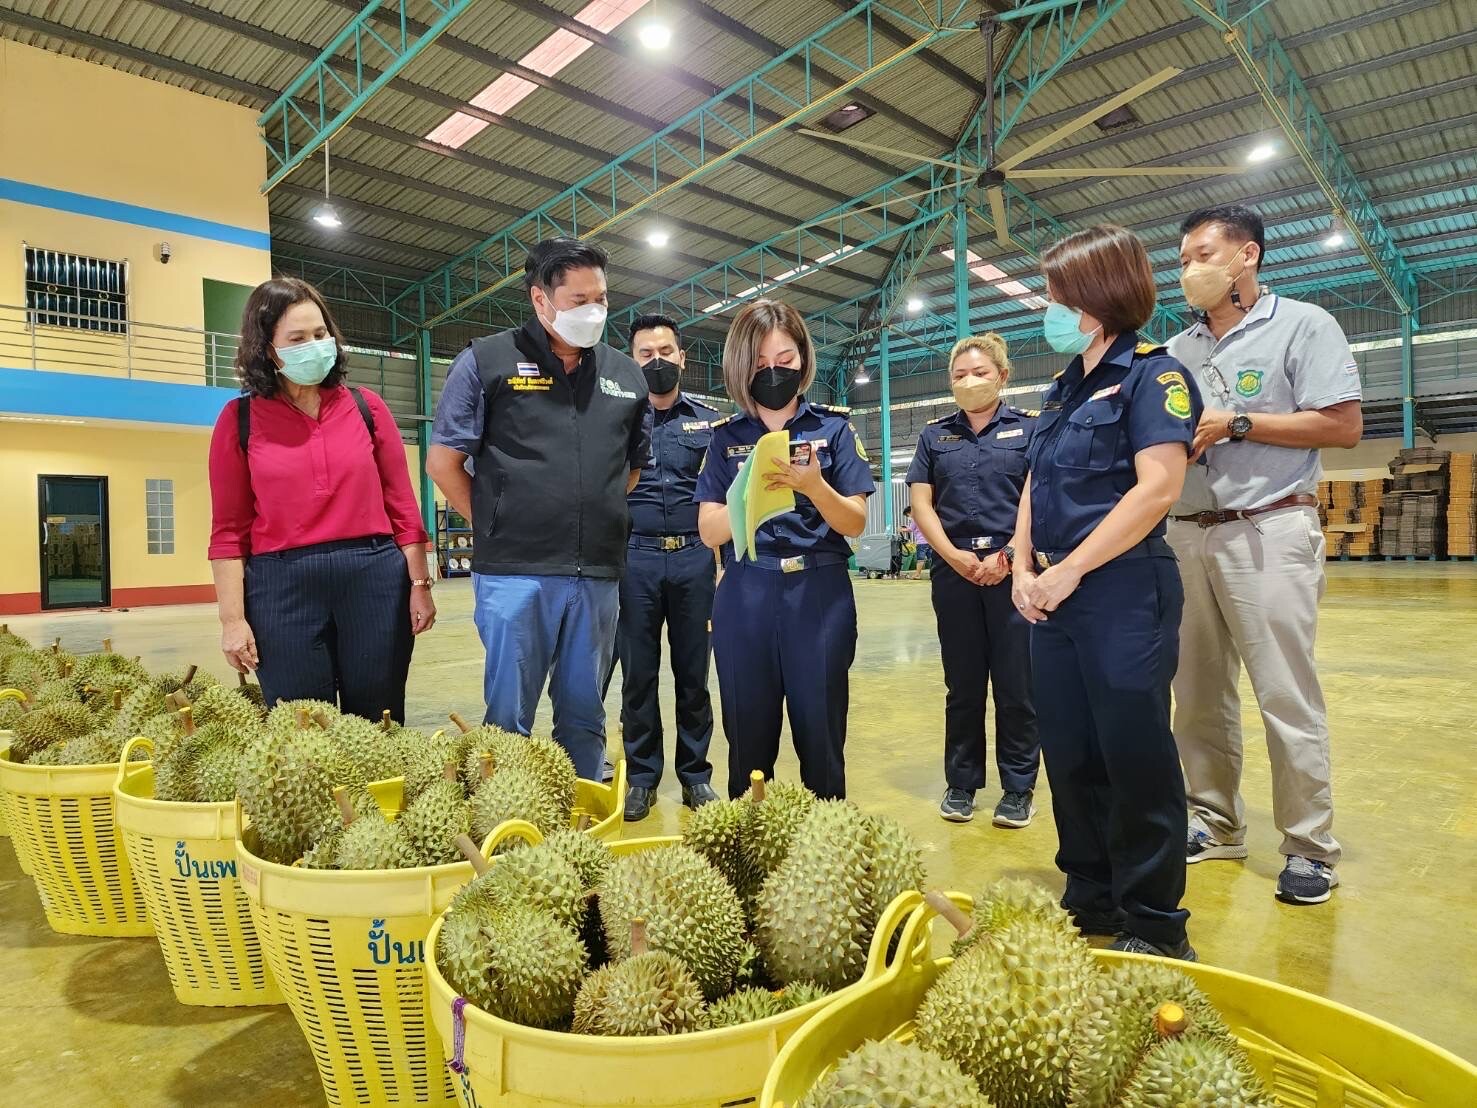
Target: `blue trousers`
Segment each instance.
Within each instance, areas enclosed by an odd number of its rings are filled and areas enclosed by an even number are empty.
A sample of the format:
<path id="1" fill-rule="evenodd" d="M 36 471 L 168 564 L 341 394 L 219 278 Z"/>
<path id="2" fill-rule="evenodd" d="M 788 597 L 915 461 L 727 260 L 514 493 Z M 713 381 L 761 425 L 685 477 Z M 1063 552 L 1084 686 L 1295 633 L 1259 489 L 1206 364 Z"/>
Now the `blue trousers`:
<path id="1" fill-rule="evenodd" d="M 708 624 L 713 610 L 715 568 L 712 551 L 699 542 L 676 552 L 629 547 L 626 575 L 621 579 L 617 647 L 622 673 L 622 725 L 629 785 L 655 789 L 664 770 L 663 728 L 658 697 L 662 625 L 666 624 L 676 705 L 676 774 L 683 787 L 709 782 L 713 771 L 707 757 L 713 729 L 713 713 L 708 687 L 710 640 Z"/>
<path id="2" fill-rule="evenodd" d="M 409 611 L 410 584 L 405 558 L 389 536 L 317 544 L 280 552 L 253 555 L 246 563 L 244 588 L 245 614 L 256 640 L 260 659 L 257 674 L 268 707 L 282 700 L 311 698 L 339 704 L 344 712 L 377 720 L 386 708 L 397 722 L 404 722 L 406 682 L 414 643 Z"/>
<path id="3" fill-rule="evenodd" d="M 1057 865 L 1067 876 L 1065 899 L 1073 908 L 1126 915 L 1128 931 L 1154 944 L 1177 944 L 1184 939 L 1188 913 L 1179 906 L 1185 890 L 1187 816 L 1184 781 L 1170 724 L 1170 683 L 1176 668 L 1183 592 L 1176 561 L 1170 556 L 1120 558 L 1085 576 L 1077 589 L 1047 620 L 1032 626 L 1031 651 L 1036 706 L 1059 843 Z"/>
<path id="4" fill-rule="evenodd" d="M 821 798 L 845 798 L 845 747 L 849 694 L 849 670 L 855 655 L 858 617 L 846 564 L 827 565 L 789 574 L 730 559 L 716 593 L 713 614 L 713 652 L 718 674 L 723 725 L 729 748 L 728 794 L 734 799 L 748 789 L 750 772 L 757 769 L 772 778 L 779 749 L 782 707 L 787 710 L 803 783 Z"/>
<path id="5" fill-rule="evenodd" d="M 536 709 L 546 681 L 553 710 L 552 738 L 568 752 L 580 777 L 600 781 L 606 743 L 602 688 L 610 669 L 618 612 L 618 582 L 614 579 L 556 576 L 507 576 L 474 574 L 475 622 L 486 653 L 484 682 L 485 722 L 526 735 L 531 733 Z"/>

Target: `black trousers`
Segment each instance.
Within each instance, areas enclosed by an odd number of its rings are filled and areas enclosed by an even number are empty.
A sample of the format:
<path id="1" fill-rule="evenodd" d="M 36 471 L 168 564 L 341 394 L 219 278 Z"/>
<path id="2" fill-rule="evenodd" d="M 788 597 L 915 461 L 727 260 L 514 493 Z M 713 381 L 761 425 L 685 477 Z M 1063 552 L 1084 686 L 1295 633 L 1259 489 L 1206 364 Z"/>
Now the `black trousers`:
<path id="1" fill-rule="evenodd" d="M 658 697 L 662 628 L 666 624 L 675 696 L 676 774 L 683 787 L 711 782 L 712 767 L 707 758 L 715 721 L 708 686 L 710 647 L 709 627 L 715 588 L 715 568 L 712 552 L 699 541 L 677 552 L 630 547 L 621 589 L 616 646 L 622 673 L 622 726 L 629 785 L 654 789 L 660 783 L 664 768 L 663 728 Z"/>
<path id="2" fill-rule="evenodd" d="M 945 776 L 948 787 L 974 791 L 986 785 L 986 709 L 988 685 L 993 681 L 995 708 L 995 760 L 1003 791 L 1033 790 L 1041 757 L 1037 721 L 1031 695 L 1030 624 L 1013 608 L 1010 577 L 993 586 L 979 586 L 960 576 L 942 557 L 933 566 L 931 586 L 947 692 L 945 714 Z"/>
<path id="3" fill-rule="evenodd" d="M 256 639 L 259 657 L 258 676 L 268 707 L 282 700 L 310 698 L 339 703 L 344 712 L 376 720 L 386 708 L 397 722 L 404 722 L 405 691 L 414 640 L 409 616 L 409 579 L 403 554 L 388 536 L 326 543 L 250 557 L 245 572 L 245 613 Z"/>
<path id="4" fill-rule="evenodd" d="M 1170 684 L 1176 668 L 1183 592 L 1177 564 L 1172 556 L 1118 558 L 1084 577 L 1075 592 L 1046 620 L 1032 626 L 1031 648 L 1036 696 L 1059 843 L 1057 865 L 1067 877 L 1065 899 L 1073 908 L 1109 913 L 1119 908 L 1127 917 L 1129 931 L 1149 942 L 1174 946 L 1184 939 L 1188 912 L 1179 906 L 1185 890 L 1187 817 L 1184 781 L 1170 723 Z"/>

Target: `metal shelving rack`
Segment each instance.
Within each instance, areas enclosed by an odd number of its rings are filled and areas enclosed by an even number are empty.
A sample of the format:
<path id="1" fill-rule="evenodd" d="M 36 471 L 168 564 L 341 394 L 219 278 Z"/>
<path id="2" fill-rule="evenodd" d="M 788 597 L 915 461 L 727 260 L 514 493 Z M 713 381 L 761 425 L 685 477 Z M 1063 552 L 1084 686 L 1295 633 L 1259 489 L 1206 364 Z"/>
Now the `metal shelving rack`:
<path id="1" fill-rule="evenodd" d="M 436 548 L 441 578 L 467 577 L 471 575 L 473 532 L 466 519 L 446 503 L 442 502 L 436 505 Z"/>

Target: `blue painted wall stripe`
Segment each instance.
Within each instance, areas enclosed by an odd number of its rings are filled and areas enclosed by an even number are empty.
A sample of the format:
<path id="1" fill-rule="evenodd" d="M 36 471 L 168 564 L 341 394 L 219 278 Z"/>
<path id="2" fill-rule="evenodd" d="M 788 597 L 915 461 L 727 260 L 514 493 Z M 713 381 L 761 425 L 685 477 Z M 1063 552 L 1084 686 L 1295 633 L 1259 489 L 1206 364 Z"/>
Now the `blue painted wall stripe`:
<path id="1" fill-rule="evenodd" d="M 212 428 L 224 404 L 239 394 L 236 389 L 5 367 L 0 366 L 0 411 L 7 414 L 134 421 Z"/>
<path id="2" fill-rule="evenodd" d="M 4 200 L 120 222 L 262 250 L 271 250 L 271 241 L 268 233 L 68 191 L 54 189 L 0 177 L 0 200 Z"/>

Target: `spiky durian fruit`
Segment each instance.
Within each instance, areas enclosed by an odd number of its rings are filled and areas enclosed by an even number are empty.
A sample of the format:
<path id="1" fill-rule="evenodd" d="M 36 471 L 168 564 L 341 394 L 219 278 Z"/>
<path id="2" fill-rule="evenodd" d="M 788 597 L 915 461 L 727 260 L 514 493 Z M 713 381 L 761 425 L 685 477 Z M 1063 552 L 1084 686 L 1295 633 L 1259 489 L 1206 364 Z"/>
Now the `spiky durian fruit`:
<path id="1" fill-rule="evenodd" d="M 496 773 L 506 770 L 523 770 L 531 774 L 547 794 L 559 814 L 555 825 L 566 826 L 577 795 L 577 773 L 566 751 L 550 739 L 538 736 L 524 736 L 487 724 L 473 728 L 458 714 L 452 713 L 450 718 L 463 733 L 462 777 L 469 793 L 478 788 L 484 775 L 480 759 L 483 754 L 491 754 Z"/>
<path id="2" fill-rule="evenodd" d="M 396 733 L 396 740 L 400 747 L 405 779 L 404 793 L 407 801 L 412 801 L 428 788 L 443 779 L 443 768 L 447 762 L 460 767 L 465 754 L 463 737 L 458 733 L 439 731 L 428 737 L 418 731 L 402 729 Z"/>
<path id="3" fill-rule="evenodd" d="M 1049 1108 L 1066 1104 L 1069 1060 L 1076 1029 L 1097 975 L 1089 953 L 1084 961 L 1075 948 L 1088 949 L 1080 939 L 1067 939 L 1055 928 L 1033 918 L 1022 918 L 1006 925 L 952 963 L 926 993 L 916 1016 L 917 1043 L 951 1059 L 975 1079 L 983 1093 L 1002 1108 Z"/>
<path id="4" fill-rule="evenodd" d="M 141 663 L 131 658 L 107 650 L 106 652 L 79 656 L 76 665 L 76 674 L 85 681 L 99 686 L 125 680 L 134 688 L 151 680 L 148 671 Z"/>
<path id="5" fill-rule="evenodd" d="M 578 873 L 581 885 L 586 891 L 599 887 L 613 861 L 613 855 L 604 843 L 587 833 L 566 828 L 560 828 L 546 836 L 543 844 L 570 862 Z"/>
<path id="6" fill-rule="evenodd" d="M 869 866 L 870 827 L 866 816 L 850 803 L 830 801 L 816 801 L 795 835 L 788 857 L 764 883 L 756 903 L 754 938 L 769 973 L 781 984 L 804 979 L 836 990 L 858 979 L 864 967 L 870 938 L 867 922 L 873 911 Z"/>
<path id="7" fill-rule="evenodd" d="M 796 1108 L 943 1108 L 993 1108 L 974 1083 L 955 1063 L 917 1045 L 888 1040 L 868 1041 L 842 1058 L 800 1101 Z"/>
<path id="8" fill-rule="evenodd" d="M 8 685 L 32 696 L 45 682 L 63 677 L 66 665 L 76 661 L 69 654 L 54 650 L 27 650 L 12 657 L 7 668 L 6 679 Z"/>
<path id="9" fill-rule="evenodd" d="M 491 953 L 484 929 L 489 917 L 473 912 L 459 912 L 453 909 L 443 919 L 436 949 L 437 965 L 447 982 L 458 993 L 483 1010 L 491 1010 Z"/>
<path id="10" fill-rule="evenodd" d="M 257 710 L 259 715 L 264 717 L 267 711 L 263 691 L 260 684 L 248 681 L 244 673 L 238 673 L 238 680 L 237 693 Z"/>
<path id="11" fill-rule="evenodd" d="M 749 1023 L 780 1014 L 788 1009 L 779 995 L 767 989 L 749 987 L 740 989 L 715 1001 L 708 1007 L 704 1024 L 706 1029 L 716 1029 Z"/>
<path id="12" fill-rule="evenodd" d="M 772 874 L 788 856 L 795 834 L 816 801 L 814 794 L 801 785 L 783 782 L 764 783 L 762 774 L 755 770 L 751 777 L 749 824 L 747 838 L 750 856 L 765 876 Z"/>
<path id="13" fill-rule="evenodd" d="M 112 722 L 113 732 L 125 740 L 144 734 L 143 728 L 147 721 L 170 710 L 165 701 L 165 696 L 153 685 L 145 684 L 127 696 Z"/>
<path id="14" fill-rule="evenodd" d="M 1268 1094 L 1239 1046 L 1222 1038 L 1168 1038 L 1152 1048 L 1137 1069 L 1121 1102 L 1122 1108 L 1275 1108 L 1278 1102 Z"/>
<path id="15" fill-rule="evenodd" d="M 986 937 L 1021 919 L 1032 919 L 1059 932 L 1067 941 L 1078 938 L 1079 934 L 1070 916 L 1046 889 L 1034 883 L 1017 879 L 1001 879 L 993 883 L 974 897 L 972 913 L 965 914 L 939 893 L 929 893 L 927 897 L 930 904 L 955 926 L 957 936 L 952 945 L 951 955 L 958 958 Z"/>
<path id="16" fill-rule="evenodd" d="M 345 870 L 383 870 L 397 868 L 404 855 L 402 831 L 397 824 L 389 823 L 378 812 L 352 820 L 338 837 L 334 855 L 337 868 Z"/>
<path id="17" fill-rule="evenodd" d="M 11 730 L 16 723 L 27 712 L 26 702 L 10 698 L 0 699 L 0 730 Z M 0 681 L 1 686 L 4 681 Z"/>
<path id="18" fill-rule="evenodd" d="M 201 726 L 218 725 L 230 733 L 249 734 L 261 729 L 263 719 L 261 712 L 234 689 L 224 685 L 216 685 L 205 690 L 192 705 L 196 723 Z"/>
<path id="19" fill-rule="evenodd" d="M 610 955 L 614 962 L 629 958 L 632 921 L 644 918 L 652 949 L 668 952 L 681 959 L 690 969 L 707 997 L 714 999 L 732 990 L 744 951 L 743 914 L 735 891 L 706 860 L 682 845 L 627 854 L 614 860 L 601 887 L 599 909 Z"/>
<path id="20" fill-rule="evenodd" d="M 862 927 L 868 942 L 885 908 L 901 893 L 920 890 L 925 876 L 921 848 L 912 835 L 894 820 L 880 816 L 868 816 L 870 851 L 869 880 L 870 902 Z"/>
<path id="21" fill-rule="evenodd" d="M 366 781 L 382 781 L 403 776 L 405 768 L 399 745 L 381 724 L 373 723 L 356 715 L 341 715 L 332 720 L 321 712 L 316 721 L 328 732 L 330 737 L 355 764 Z"/>
<path id="22" fill-rule="evenodd" d="M 244 744 L 220 738 L 208 743 L 200 750 L 195 768 L 195 801 L 205 803 L 222 803 L 234 800 Z"/>
<path id="23" fill-rule="evenodd" d="M 831 991 L 810 982 L 801 981 L 788 984 L 778 994 L 785 1011 L 802 1007 L 831 995 Z"/>
<path id="24" fill-rule="evenodd" d="M 64 701 L 38 707 L 27 713 L 16 722 L 11 748 L 12 757 L 19 761 L 28 762 L 44 748 L 79 737 L 93 730 L 93 717 L 86 707 L 76 702 Z"/>
<path id="25" fill-rule="evenodd" d="M 116 764 L 120 759 L 124 742 L 110 731 L 97 730 L 63 744 L 60 764 L 93 766 L 98 765 Z M 129 756 L 131 761 L 145 760 L 148 756 L 138 749 Z"/>
<path id="26" fill-rule="evenodd" d="M 738 968 L 735 974 L 735 988 L 757 987 L 768 983 L 760 951 L 751 941 L 746 940 L 742 948 Z"/>
<path id="27" fill-rule="evenodd" d="M 566 857 L 545 842 L 535 846 L 503 856 L 457 893 L 452 903 L 452 912 L 478 914 L 488 918 L 506 908 L 520 904 L 549 912 L 561 924 L 578 932 L 585 913 L 585 894 L 578 870 Z M 471 859 L 474 865 L 487 865 L 479 857 Z"/>
<path id="28" fill-rule="evenodd" d="M 237 785 L 242 804 L 251 819 L 259 851 L 266 860 L 288 864 L 300 858 L 305 850 L 340 825 L 339 811 L 333 800 L 333 789 L 347 785 L 362 791 L 364 783 L 356 768 L 319 727 L 309 724 L 278 733 L 261 732 L 244 750 Z"/>
<path id="29" fill-rule="evenodd" d="M 440 865 L 456 861 L 461 857 L 456 842 L 457 837 L 467 833 L 471 825 L 470 813 L 452 764 L 448 763 L 443 778 L 423 791 L 410 803 L 398 821 L 402 837 L 400 867 Z"/>
<path id="30" fill-rule="evenodd" d="M 753 805 L 747 797 L 734 800 L 712 802 L 695 809 L 688 818 L 682 834 L 683 843 L 709 861 L 728 881 L 746 904 L 756 895 L 764 874 L 749 851 L 748 834 Z"/>
<path id="31" fill-rule="evenodd" d="M 308 699 L 290 701 L 280 701 L 268 714 L 265 721 L 266 730 L 275 734 L 285 734 L 299 730 L 301 717 L 305 714 L 309 721 L 317 724 L 316 716 L 326 716 L 331 721 L 339 716 L 338 708 L 334 705 L 324 701 Z"/>
<path id="32" fill-rule="evenodd" d="M 566 824 L 567 812 L 562 816 L 558 805 L 531 772 L 521 769 L 502 769 L 485 779 L 471 796 L 472 830 L 478 840 L 482 840 L 500 824 L 508 820 L 525 820 L 537 827 L 541 833 L 547 834 Z"/>
<path id="33" fill-rule="evenodd" d="M 587 971 L 587 952 L 577 936 L 547 912 L 518 905 L 498 912 L 479 929 L 487 947 L 487 990 L 481 1007 L 490 1014 L 532 1027 L 549 1028 L 564 1026 L 570 1021 L 576 995 Z"/>
<path id="34" fill-rule="evenodd" d="M 706 1008 L 703 991 L 685 963 L 666 951 L 648 949 L 644 920 L 636 919 L 626 937 L 631 956 L 621 962 L 604 967 L 587 978 L 575 999 L 573 1029 L 577 1033 L 607 1036 L 646 1036 L 676 1034 L 704 1029 Z"/>
<path id="35" fill-rule="evenodd" d="M 39 685 L 29 699 L 36 705 L 41 706 L 67 702 L 81 702 L 84 683 L 81 678 L 74 676 L 64 676 L 50 679 Z"/>

